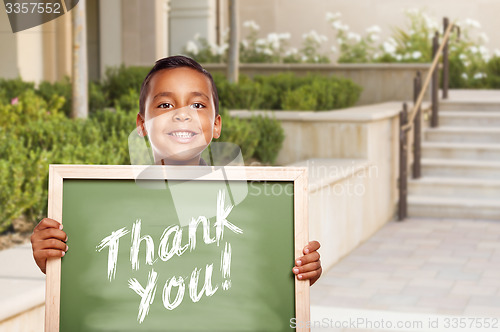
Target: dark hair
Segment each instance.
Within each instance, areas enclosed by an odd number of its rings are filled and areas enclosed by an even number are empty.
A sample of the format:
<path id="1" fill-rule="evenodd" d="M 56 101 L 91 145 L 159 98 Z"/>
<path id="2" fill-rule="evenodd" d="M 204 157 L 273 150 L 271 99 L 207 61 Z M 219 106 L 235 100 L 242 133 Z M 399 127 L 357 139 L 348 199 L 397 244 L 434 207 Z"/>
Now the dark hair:
<path id="1" fill-rule="evenodd" d="M 155 73 L 161 70 L 168 69 L 172 69 L 185 67 L 193 69 L 203 74 L 210 80 L 215 109 L 215 114 L 218 115 L 219 113 L 219 101 L 218 94 L 212 75 L 207 71 L 198 63 L 194 60 L 188 57 L 184 56 L 169 56 L 171 57 L 164 58 L 157 60 L 155 64 L 145 78 L 142 84 L 140 94 L 140 108 L 139 113 L 144 116 L 145 112 L 145 103 L 149 90 L 149 83 Z"/>

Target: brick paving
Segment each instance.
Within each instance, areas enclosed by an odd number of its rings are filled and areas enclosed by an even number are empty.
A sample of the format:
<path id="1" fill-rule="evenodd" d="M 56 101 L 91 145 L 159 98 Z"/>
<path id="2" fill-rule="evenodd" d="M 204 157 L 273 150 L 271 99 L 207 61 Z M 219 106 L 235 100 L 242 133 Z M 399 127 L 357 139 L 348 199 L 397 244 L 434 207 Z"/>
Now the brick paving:
<path id="1" fill-rule="evenodd" d="M 440 315 L 472 317 L 493 317 L 500 318 L 500 222 L 473 220 L 410 219 L 403 222 L 389 222 L 371 238 L 340 261 L 319 280 L 311 289 L 312 317 L 321 318 L 325 313 L 338 314 L 352 309 L 358 312 L 374 312 Z"/>

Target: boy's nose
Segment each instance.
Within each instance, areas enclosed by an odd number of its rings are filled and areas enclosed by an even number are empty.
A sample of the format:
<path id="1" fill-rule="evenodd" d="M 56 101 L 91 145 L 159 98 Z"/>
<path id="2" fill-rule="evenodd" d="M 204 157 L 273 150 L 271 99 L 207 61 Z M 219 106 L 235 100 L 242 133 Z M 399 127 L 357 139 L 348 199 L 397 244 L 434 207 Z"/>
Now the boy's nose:
<path id="1" fill-rule="evenodd" d="M 178 121 L 183 122 L 192 120 L 191 119 L 191 115 L 185 109 L 181 108 L 176 111 L 175 112 L 173 116 L 174 121 Z"/>

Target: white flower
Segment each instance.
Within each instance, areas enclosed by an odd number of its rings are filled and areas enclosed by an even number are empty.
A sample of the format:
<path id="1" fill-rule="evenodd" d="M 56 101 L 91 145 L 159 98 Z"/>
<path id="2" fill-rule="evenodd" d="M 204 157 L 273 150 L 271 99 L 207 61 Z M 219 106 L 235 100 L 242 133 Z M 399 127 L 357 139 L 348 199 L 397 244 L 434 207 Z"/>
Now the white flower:
<path id="1" fill-rule="evenodd" d="M 402 59 L 402 55 L 401 54 L 397 54 L 395 57 L 397 61 L 401 61 Z"/>
<path id="2" fill-rule="evenodd" d="M 423 54 L 419 51 L 414 51 L 412 54 L 412 58 L 415 59 L 419 59 L 422 55 Z"/>
<path id="3" fill-rule="evenodd" d="M 278 35 L 279 39 L 284 40 L 290 39 L 291 38 L 291 34 L 289 33 L 282 33 Z"/>
<path id="4" fill-rule="evenodd" d="M 218 54 L 218 46 L 216 44 L 212 43 L 210 43 L 209 46 L 209 50 L 212 55 L 214 55 Z"/>
<path id="5" fill-rule="evenodd" d="M 332 27 L 337 30 L 342 31 L 348 31 L 350 26 L 342 24 L 343 23 L 339 20 L 340 21 L 335 21 L 331 23 Z"/>
<path id="6" fill-rule="evenodd" d="M 466 67 L 468 67 L 470 64 L 470 62 L 468 61 L 463 61 L 463 65 Z"/>
<path id="7" fill-rule="evenodd" d="M 411 28 L 408 32 L 408 35 L 411 36 L 415 34 L 415 31 L 412 29 Z"/>
<path id="8" fill-rule="evenodd" d="M 499 49 L 495 49 L 494 52 L 493 51 L 495 57 L 500 57 L 500 50 Z"/>
<path id="9" fill-rule="evenodd" d="M 375 33 L 379 33 L 381 32 L 381 28 L 379 26 L 375 25 L 373 26 L 372 26 L 366 29 L 366 32 L 370 34 Z"/>
<path id="10" fill-rule="evenodd" d="M 489 42 L 489 38 L 485 32 L 481 32 L 478 36 L 482 43 L 487 43 Z"/>
<path id="11" fill-rule="evenodd" d="M 475 73 L 473 77 L 475 78 L 473 79 L 481 79 L 486 77 L 486 74 L 484 73 L 478 72 L 480 73 Z"/>
<path id="12" fill-rule="evenodd" d="M 313 58 L 314 62 L 318 62 L 319 60 L 318 56 L 316 54 Z"/>
<path id="13" fill-rule="evenodd" d="M 370 38 L 372 41 L 376 41 L 379 40 L 379 36 L 374 34 L 372 34 L 371 33 Z"/>
<path id="14" fill-rule="evenodd" d="M 303 34 L 303 39 L 311 40 L 319 44 L 320 44 L 324 41 L 327 41 L 327 37 L 323 35 L 318 34 L 315 30 L 312 30 L 308 33 Z"/>
<path id="15" fill-rule="evenodd" d="M 295 48 L 290 48 L 289 50 L 285 52 L 285 56 L 289 56 L 294 55 L 298 53 L 298 50 Z"/>
<path id="16" fill-rule="evenodd" d="M 465 18 L 464 24 L 470 27 L 477 28 L 481 28 L 481 24 L 478 21 L 468 18 L 466 20 Z"/>
<path id="17" fill-rule="evenodd" d="M 467 56 L 466 55 L 462 53 L 462 54 L 459 55 L 459 59 L 463 61 L 467 59 Z"/>
<path id="18" fill-rule="evenodd" d="M 489 52 L 487 48 L 485 46 L 481 45 L 480 47 L 479 45 L 479 53 L 482 55 L 487 55 Z"/>
<path id="19" fill-rule="evenodd" d="M 373 55 L 373 59 L 375 59 L 375 60 L 379 58 L 380 56 L 380 54 L 378 53 L 374 53 Z"/>
<path id="20" fill-rule="evenodd" d="M 333 13 L 329 12 L 326 13 L 326 18 L 328 21 L 332 21 L 337 19 L 341 17 L 342 16 L 340 12 Z"/>
<path id="21" fill-rule="evenodd" d="M 407 9 L 406 12 L 407 14 L 412 15 L 416 15 L 420 13 L 420 10 L 416 8 L 409 8 L 411 9 Z"/>
<path id="22" fill-rule="evenodd" d="M 331 46 L 331 48 L 330 48 L 333 53 L 336 53 L 337 52 L 337 48 L 335 46 Z"/>
<path id="23" fill-rule="evenodd" d="M 217 54 L 219 55 L 223 55 L 228 48 L 230 46 L 226 43 L 225 43 L 221 45 L 217 48 Z"/>
<path id="24" fill-rule="evenodd" d="M 340 46 L 341 45 L 344 43 L 343 39 L 339 38 L 337 38 L 337 42 Z"/>
<path id="25" fill-rule="evenodd" d="M 411 55 L 409 53 L 405 53 L 403 57 L 405 59 L 409 59 Z"/>
<path id="26" fill-rule="evenodd" d="M 189 53 L 193 53 L 191 54 L 197 55 L 199 51 L 197 46 L 195 42 L 191 41 L 188 41 L 186 45 L 186 51 Z"/>
<path id="27" fill-rule="evenodd" d="M 427 15 L 428 14 L 423 13 L 422 16 L 428 29 L 429 29 L 433 30 L 438 29 L 438 24 Z"/>
<path id="28" fill-rule="evenodd" d="M 396 46 L 389 42 L 384 42 L 383 44 L 383 48 L 385 53 L 392 54 L 396 51 Z"/>
<path id="29" fill-rule="evenodd" d="M 351 39 L 357 41 L 355 42 L 360 42 L 361 40 L 361 39 L 360 35 L 352 32 L 349 32 L 347 35 L 347 37 L 350 41 Z"/>
<path id="30" fill-rule="evenodd" d="M 241 42 L 243 46 L 245 49 L 248 48 L 249 44 L 247 40 L 245 39 L 244 38 Z"/>
<path id="31" fill-rule="evenodd" d="M 264 39 L 260 38 L 256 40 L 255 44 L 258 46 L 263 46 L 267 44 L 266 40 Z"/>
<path id="32" fill-rule="evenodd" d="M 267 55 L 272 56 L 273 54 L 272 50 L 268 48 L 264 48 L 266 49 L 263 49 L 262 53 L 266 54 Z"/>
<path id="33" fill-rule="evenodd" d="M 198 33 L 197 32 L 194 36 L 194 40 L 198 41 L 200 38 L 200 34 Z"/>
<path id="34" fill-rule="evenodd" d="M 306 62 L 308 59 L 308 57 L 304 55 L 301 57 L 301 61 L 304 62 Z"/>
<path id="35" fill-rule="evenodd" d="M 267 37 L 267 41 L 271 46 L 273 48 L 276 50 L 280 48 L 280 39 L 278 35 L 279 34 L 273 33 L 269 33 Z"/>
<path id="36" fill-rule="evenodd" d="M 254 31 L 256 31 L 260 30 L 260 26 L 254 21 L 253 20 L 249 21 L 245 21 L 243 24 L 243 26 L 250 29 Z"/>
<path id="37" fill-rule="evenodd" d="M 479 49 L 475 46 L 471 46 L 469 49 L 471 53 L 475 54 L 478 53 Z"/>
<path id="38" fill-rule="evenodd" d="M 462 78 L 467 80 L 468 78 L 467 72 L 466 74 L 465 72 L 461 74 L 461 76 Z"/>

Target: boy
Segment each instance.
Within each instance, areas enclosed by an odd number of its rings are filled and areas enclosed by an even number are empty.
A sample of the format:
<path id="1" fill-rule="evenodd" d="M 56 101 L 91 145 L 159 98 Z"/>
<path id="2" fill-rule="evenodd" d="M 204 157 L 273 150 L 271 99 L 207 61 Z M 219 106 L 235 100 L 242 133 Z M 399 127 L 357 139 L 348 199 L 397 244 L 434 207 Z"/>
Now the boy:
<path id="1" fill-rule="evenodd" d="M 195 61 L 183 56 L 174 56 L 158 60 L 146 77 L 141 87 L 140 102 L 140 110 L 137 116 L 136 122 L 138 134 L 142 136 L 147 135 L 152 147 L 155 164 L 166 165 L 206 165 L 201 156 L 202 151 L 206 148 L 213 138 L 219 138 L 221 133 L 221 118 L 219 114 L 219 102 L 216 88 L 212 76 Z M 34 258 L 41 271 L 45 273 L 47 257 L 63 257 L 68 249 L 66 244 L 67 236 L 59 222 L 45 217 L 35 228 L 31 237 Z M 298 258 L 292 271 L 301 280 L 309 279 L 312 286 L 320 276 L 322 271 L 318 251 L 320 244 L 316 241 L 311 241 L 303 249 L 304 256 Z"/>

